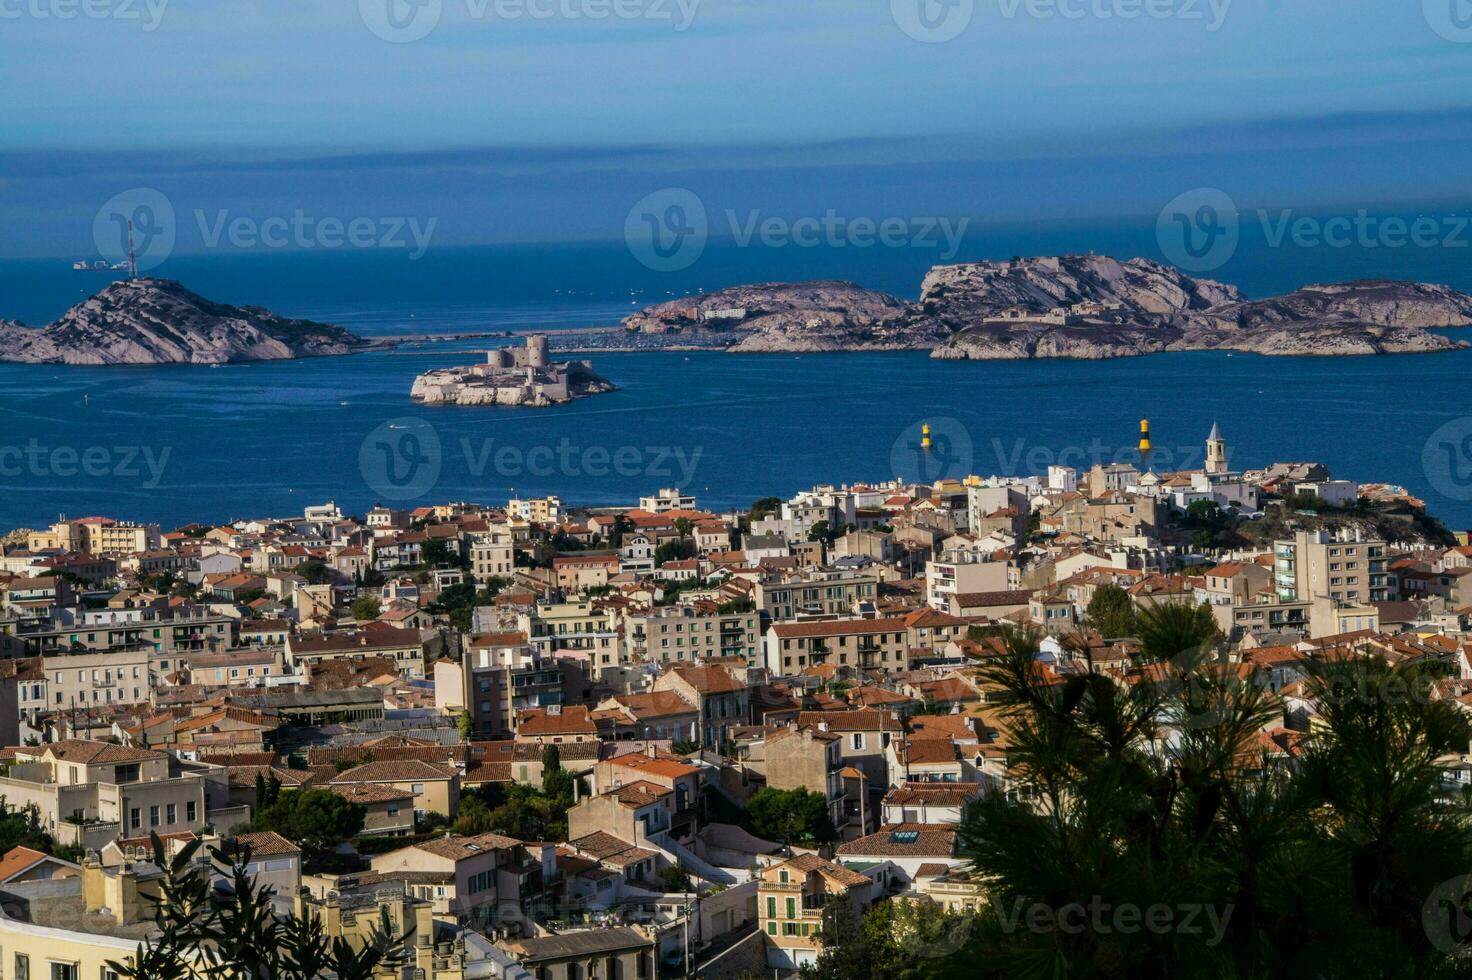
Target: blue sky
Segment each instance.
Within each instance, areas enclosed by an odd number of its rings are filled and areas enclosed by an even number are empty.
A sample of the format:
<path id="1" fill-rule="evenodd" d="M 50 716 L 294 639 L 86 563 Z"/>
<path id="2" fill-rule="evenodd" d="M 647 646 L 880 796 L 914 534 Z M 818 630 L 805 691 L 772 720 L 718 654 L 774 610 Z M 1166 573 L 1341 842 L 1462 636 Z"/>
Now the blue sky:
<path id="1" fill-rule="evenodd" d="M 86 242 L 97 206 L 122 189 L 158 187 L 184 212 L 436 215 L 449 242 L 614 238 L 630 203 L 660 186 L 694 187 L 712 208 L 967 215 L 980 222 L 1149 214 L 1176 193 L 1201 185 L 1225 187 L 1242 202 L 1284 207 L 1396 202 L 1462 203 L 1472 198 L 1472 43 L 1444 13 L 1472 14 L 1467 0 L 977 0 L 955 39 L 927 44 L 901 30 L 910 0 L 440 0 L 436 27 L 421 40 L 392 44 L 369 29 L 379 0 L 94 0 L 93 16 L 57 17 L 81 0 L 0 0 L 0 256 L 72 254 Z M 614 6 L 632 16 L 590 17 Z"/>

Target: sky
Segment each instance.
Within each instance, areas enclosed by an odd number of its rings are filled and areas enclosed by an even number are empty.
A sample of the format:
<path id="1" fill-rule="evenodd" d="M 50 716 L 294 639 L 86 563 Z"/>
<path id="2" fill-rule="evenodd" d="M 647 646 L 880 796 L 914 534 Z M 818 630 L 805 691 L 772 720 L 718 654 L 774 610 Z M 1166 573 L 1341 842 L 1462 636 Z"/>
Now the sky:
<path id="1" fill-rule="evenodd" d="M 118 193 L 156 188 L 181 215 L 178 249 L 199 249 L 223 219 L 277 215 L 436 219 L 440 243 L 617 239 L 634 202 L 663 188 L 692 188 L 710 213 L 964 216 L 978 223 L 1152 215 L 1180 192 L 1221 187 L 1241 205 L 1304 208 L 1397 205 L 1460 206 L 1472 197 L 1472 0 L 879 0 L 0 0 L 0 258 L 85 254 L 99 208 Z"/>

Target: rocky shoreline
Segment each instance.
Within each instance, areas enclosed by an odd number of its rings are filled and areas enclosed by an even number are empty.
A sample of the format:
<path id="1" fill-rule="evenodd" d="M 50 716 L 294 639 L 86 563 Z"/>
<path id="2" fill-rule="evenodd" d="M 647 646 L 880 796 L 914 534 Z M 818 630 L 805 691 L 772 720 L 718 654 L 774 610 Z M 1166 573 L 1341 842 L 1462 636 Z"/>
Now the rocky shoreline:
<path id="1" fill-rule="evenodd" d="M 1472 345 L 1430 331 L 1434 328 L 1472 326 L 1472 298 L 1440 285 L 1379 280 L 1307 286 L 1288 295 L 1248 301 L 1234 285 L 1190 277 L 1174 268 L 1144 259 L 1118 260 L 1094 254 L 937 266 L 925 276 L 918 301 L 909 303 L 846 282 L 744 285 L 659 304 L 627 317 L 622 323 L 627 336 L 740 353 L 788 353 L 883 350 L 929 350 L 935 359 L 1101 359 L 1177 351 L 1230 350 L 1273 356 L 1339 356 L 1446 351 Z"/>
<path id="2" fill-rule="evenodd" d="M 142 278 L 115 282 L 71 309 L 55 322 L 41 329 L 0 320 L 0 361 L 35 364 L 110 365 L 216 364 L 342 355 L 377 349 L 385 346 L 333 325 L 282 317 L 258 307 L 237 307 L 209 301 L 172 280 Z"/>

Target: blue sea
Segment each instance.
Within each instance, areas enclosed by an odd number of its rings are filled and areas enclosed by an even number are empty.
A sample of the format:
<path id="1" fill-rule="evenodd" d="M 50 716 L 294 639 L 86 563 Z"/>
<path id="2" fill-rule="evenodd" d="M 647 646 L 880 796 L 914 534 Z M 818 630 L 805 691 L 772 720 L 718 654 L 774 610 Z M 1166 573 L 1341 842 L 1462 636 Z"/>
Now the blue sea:
<path id="1" fill-rule="evenodd" d="M 743 507 L 759 496 L 788 494 L 816 483 L 1041 471 L 1054 462 L 1077 466 L 1131 456 L 1141 417 L 1151 419 L 1158 468 L 1195 466 L 1212 421 L 1220 421 L 1237 469 L 1283 460 L 1321 460 L 1344 478 L 1404 484 L 1453 528 L 1472 527 L 1472 426 L 1468 394 L 1472 352 L 1373 358 L 1266 358 L 1243 354 L 1192 353 L 1098 362 L 942 362 L 921 354 L 741 355 L 702 353 L 599 354 L 594 365 L 621 390 L 552 409 L 423 407 L 407 397 L 416 374 L 467 360 L 456 348 L 484 346 L 481 341 L 344 357 L 217 367 L 102 368 L 0 365 L 0 530 L 93 513 L 164 524 L 295 514 L 331 498 L 352 513 L 378 502 L 406 506 L 449 500 L 503 502 L 510 496 L 554 493 L 576 504 L 620 503 L 673 484 L 694 491 L 704 507 Z M 432 249 L 419 261 L 381 252 L 245 252 L 174 256 L 152 274 L 175 278 L 212 299 L 338 323 L 367 335 L 611 325 L 635 308 L 676 295 L 743 282 L 835 276 L 912 298 L 935 256 L 922 250 L 755 248 L 714 241 L 694 268 L 666 275 L 640 267 L 621 243 Z M 1435 281 L 1472 291 L 1467 249 L 1276 249 L 1245 237 L 1235 259 L 1215 275 L 1261 297 L 1311 282 L 1378 276 Z M 956 261 L 1078 250 L 1156 257 L 1152 227 L 994 228 L 970 238 Z M 0 316 L 43 324 L 105 285 L 108 274 L 72 272 L 67 259 L 0 262 Z M 918 454 L 918 432 L 924 422 L 936 433 L 936 451 Z"/>

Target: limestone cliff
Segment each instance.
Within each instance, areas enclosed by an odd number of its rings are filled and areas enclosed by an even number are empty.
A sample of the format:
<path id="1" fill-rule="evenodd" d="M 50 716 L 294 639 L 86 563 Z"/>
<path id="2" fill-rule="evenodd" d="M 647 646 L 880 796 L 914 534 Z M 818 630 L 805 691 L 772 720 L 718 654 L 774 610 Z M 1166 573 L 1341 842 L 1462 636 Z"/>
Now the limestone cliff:
<path id="1" fill-rule="evenodd" d="M 340 327 L 304 320 L 285 318 L 256 307 L 238 307 L 212 302 L 169 280 L 145 278 L 112 283 L 96 296 L 78 304 L 46 328 L 34 329 L 11 323 L 0 324 L 0 361 L 90 365 L 207 364 L 349 354 L 376 346 Z"/>

